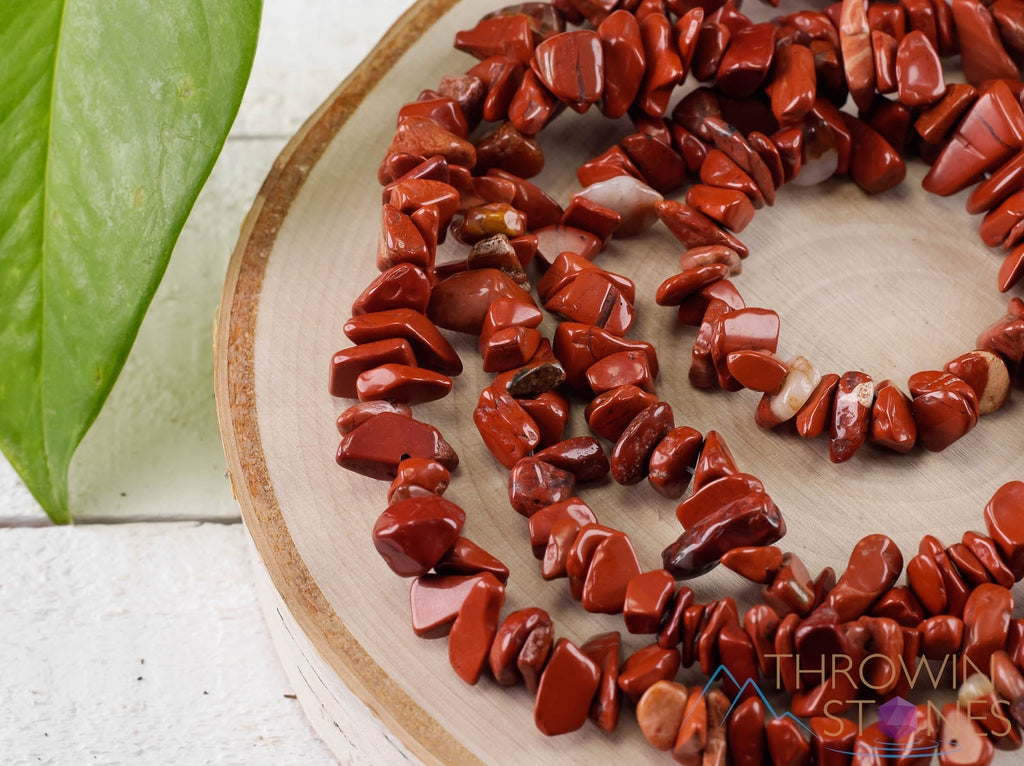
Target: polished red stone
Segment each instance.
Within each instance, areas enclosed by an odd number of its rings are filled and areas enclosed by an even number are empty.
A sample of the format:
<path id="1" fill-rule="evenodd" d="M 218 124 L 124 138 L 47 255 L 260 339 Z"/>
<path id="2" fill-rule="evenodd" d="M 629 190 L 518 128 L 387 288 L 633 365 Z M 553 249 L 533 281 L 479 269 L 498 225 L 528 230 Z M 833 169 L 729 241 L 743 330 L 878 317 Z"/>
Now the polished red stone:
<path id="1" fill-rule="evenodd" d="M 623 611 L 628 583 L 642 572 L 630 540 L 624 533 L 616 532 L 597 545 L 589 561 L 581 595 L 582 607 L 589 612 L 617 614 Z"/>
<path id="2" fill-rule="evenodd" d="M 592 636 L 580 648 L 582 653 L 595 663 L 600 672 L 600 679 L 597 691 L 592 701 L 588 715 L 591 720 L 604 731 L 611 732 L 617 728 L 620 705 L 620 696 L 618 684 L 618 678 L 620 670 L 620 635 L 617 630 Z"/>
<path id="3" fill-rule="evenodd" d="M 611 441 L 618 441 L 621 435 L 634 419 L 643 411 L 657 403 L 657 398 L 635 386 L 627 385 L 604 393 L 594 398 L 586 408 L 585 417 L 589 426 L 594 433 Z"/>
<path id="4" fill-rule="evenodd" d="M 784 553 L 780 567 L 770 585 L 762 590 L 762 600 L 767 604 L 780 616 L 795 614 L 805 618 L 814 608 L 815 597 L 815 584 L 806 566 L 796 554 Z"/>
<path id="5" fill-rule="evenodd" d="M 998 489 L 985 507 L 984 516 L 988 532 L 998 546 L 1004 561 L 1017 581 L 1024 577 L 1024 482 L 1014 481 L 1003 485 Z"/>
<path id="6" fill-rule="evenodd" d="M 677 317 L 680 324 L 700 327 L 704 324 L 708 310 L 713 304 L 717 304 L 724 310 L 738 310 L 746 307 L 744 300 L 730 280 L 721 279 L 701 289 L 695 294 L 684 299 L 678 308 Z"/>
<path id="7" fill-rule="evenodd" d="M 986 766 L 992 762 L 994 755 L 994 745 L 986 736 L 983 729 L 977 724 L 968 711 L 961 707 L 956 703 L 949 703 L 943 706 L 940 716 L 941 723 L 938 746 L 941 766 Z"/>
<path id="8" fill-rule="evenodd" d="M 856 183 L 869 194 L 881 193 L 900 184 L 906 176 L 906 166 L 900 154 L 876 131 L 862 121 L 850 115 L 842 113 L 842 118 L 852 137 L 850 173 Z"/>
<path id="9" fill-rule="evenodd" d="M 774 311 L 756 308 L 745 308 L 723 313 L 713 324 L 710 342 L 710 352 L 720 387 L 729 390 L 738 390 L 743 387 L 729 372 L 727 360 L 731 353 L 742 350 L 755 350 L 774 353 L 777 349 L 780 326 L 779 317 Z"/>
<path id="10" fill-rule="evenodd" d="M 649 392 L 654 393 L 654 383 L 646 353 L 639 351 L 625 351 L 609 355 L 591 365 L 586 374 L 588 382 L 593 392 L 597 394 L 625 385 L 635 385 Z"/>
<path id="11" fill-rule="evenodd" d="M 501 561 L 472 541 L 464 537 L 458 537 L 442 558 L 434 567 L 434 571 L 439 574 L 452 575 L 472 575 L 486 572 L 492 574 L 500 583 L 505 583 L 509 576 L 509 570 Z"/>
<path id="12" fill-rule="evenodd" d="M 570 200 L 562 220 L 563 224 L 588 231 L 604 241 L 608 240 L 618 228 L 622 220 L 622 216 L 617 212 L 611 209 L 600 205 L 584 196 L 574 195 Z"/>
<path id="13" fill-rule="evenodd" d="M 728 508 L 712 513 L 687 530 L 672 544 L 662 552 L 663 566 L 678 579 L 686 579 L 698 576 L 713 568 L 725 552 L 735 547 L 768 545 L 778 541 L 785 533 L 785 524 L 777 507 L 766 494 L 759 492 L 750 492 L 743 501 L 731 504 Z"/>
<path id="14" fill-rule="evenodd" d="M 707 432 L 693 476 L 693 491 L 696 492 L 708 484 L 721 478 L 737 474 L 739 470 L 731 453 L 723 437 L 715 429 Z"/>
<path id="15" fill-rule="evenodd" d="M 476 684 L 487 661 L 500 619 L 500 613 L 505 597 L 505 587 L 489 573 L 484 573 L 467 594 L 452 625 L 448 638 L 449 661 L 456 674 L 468 684 Z"/>
<path id="16" fill-rule="evenodd" d="M 989 351 L 972 351 L 958 357 L 945 365 L 944 370 L 968 383 L 977 396 L 979 416 L 989 413 L 1002 407 L 1009 399 L 1011 387 L 1009 373 L 1005 363 L 1000 356 Z"/>
<path id="17" fill-rule="evenodd" d="M 582 187 L 586 187 L 598 182 L 625 175 L 640 179 L 640 173 L 631 160 L 625 153 L 620 146 L 614 145 L 603 153 L 578 168 L 577 177 Z"/>
<path id="18" fill-rule="evenodd" d="M 542 83 L 531 68 L 524 72 L 522 80 L 508 106 L 507 113 L 510 123 L 521 133 L 526 136 L 533 136 L 540 132 L 558 113 L 561 105 Z"/>
<path id="19" fill-rule="evenodd" d="M 703 437 L 699 431 L 687 426 L 680 426 L 669 431 L 654 448 L 648 462 L 648 481 L 655 490 L 664 497 L 675 499 L 682 495 L 689 484 L 691 474 L 698 459 L 703 441 Z"/>
<path id="20" fill-rule="evenodd" d="M 659 117 L 665 114 L 671 94 L 676 86 L 686 75 L 686 71 L 676 49 L 672 24 L 664 14 L 652 13 L 640 21 L 640 32 L 646 64 L 644 77 L 635 103 L 646 114 Z"/>
<path id="21" fill-rule="evenodd" d="M 592 699 L 598 690 L 601 674 L 596 664 L 588 658 L 566 638 L 561 638 L 556 644 L 540 680 L 534 706 L 534 718 L 537 728 L 546 735 L 551 736 L 571 732 L 583 726 L 587 719 Z"/>
<path id="22" fill-rule="evenodd" d="M 575 110 L 581 112 L 600 99 L 604 82 L 604 61 L 601 40 L 595 32 L 587 30 L 558 33 L 537 46 L 531 65 L 540 79 L 552 94 Z"/>
<path id="23" fill-rule="evenodd" d="M 484 574 L 464 576 L 456 575 L 425 574 L 414 579 L 410 588 L 410 608 L 413 631 L 418 637 L 430 639 L 447 636 L 451 630 L 452 625 L 468 595 L 477 584 L 487 580 Z"/>
<path id="24" fill-rule="evenodd" d="M 489 335 L 481 350 L 482 368 L 485 372 L 502 372 L 518 368 L 528 362 L 539 346 L 542 336 L 538 330 L 524 327 L 510 327 L 497 330 Z"/>
<path id="25" fill-rule="evenodd" d="M 926 191 L 944 196 L 952 194 L 968 186 L 983 174 L 1000 166 L 1019 149 L 1024 138 L 1024 113 L 1008 87 L 1000 81 L 982 94 L 969 110 L 950 141 L 941 152 L 922 183 Z"/>
<path id="26" fill-rule="evenodd" d="M 903 569 L 903 558 L 897 545 L 885 535 L 874 534 L 863 538 L 855 545 L 844 573 L 826 599 L 824 607 L 833 609 L 841 622 L 852 620 L 867 612 L 873 603 L 893 586 Z"/>
<path id="27" fill-rule="evenodd" d="M 642 178 L 650 187 L 663 194 L 671 192 L 679 188 L 685 179 L 687 169 L 684 160 L 670 145 L 655 137 L 641 133 L 635 133 L 622 138 L 621 145 L 626 153 L 636 166 Z"/>
<path id="28" fill-rule="evenodd" d="M 458 466 L 458 458 L 454 451 L 435 428 L 410 417 L 392 412 L 381 412 L 370 417 L 345 435 L 340 444 L 336 458 L 339 465 L 360 474 L 374 478 L 391 480 L 396 476 L 399 464 L 408 457 L 420 457 L 436 460 L 450 470 Z"/>
<path id="29" fill-rule="evenodd" d="M 676 511 L 676 517 L 684 528 L 689 529 L 717 511 L 746 502 L 748 495 L 752 492 L 763 492 L 764 488 L 760 480 L 750 474 L 736 473 L 710 482 L 704 483 L 678 505 Z"/>
<path id="30" fill-rule="evenodd" d="M 618 484 L 629 485 L 637 483 L 647 475 L 649 458 L 654 449 L 664 436 L 675 427 L 672 409 L 667 403 L 659 402 L 638 413 L 621 433 L 610 456 L 611 476 Z"/>
<path id="31" fill-rule="evenodd" d="M 935 452 L 941 451 L 970 431 L 978 421 L 978 401 L 975 392 L 966 382 L 947 373 L 932 371 L 915 373 L 908 381 L 908 386 L 913 397 L 913 409 L 920 444 L 927 450 Z"/>
<path id="32" fill-rule="evenodd" d="M 645 70 L 646 60 L 638 22 L 634 15 L 623 10 L 612 12 L 596 29 L 601 42 L 604 60 L 604 86 L 601 105 L 602 112 L 606 117 L 615 118 L 624 116 L 639 92 Z"/>
<path id="33" fill-rule="evenodd" d="M 580 527 L 597 523 L 597 518 L 586 504 L 577 497 L 571 497 L 566 500 L 552 504 L 541 509 L 529 517 L 529 535 L 534 556 L 539 559 L 543 557 L 550 537 L 555 524 L 565 519 L 571 519 L 576 521 Z"/>
<path id="34" fill-rule="evenodd" d="M 746 98 L 751 96 L 763 83 L 771 67 L 775 52 L 776 27 L 770 23 L 761 23 L 748 25 L 734 34 L 717 70 L 715 77 L 715 84 L 722 93 L 737 98 Z"/>
<path id="35" fill-rule="evenodd" d="M 1013 574 L 1004 562 L 993 539 L 988 536 L 984 536 L 972 531 L 964 532 L 962 539 L 963 544 L 981 564 L 987 573 L 990 580 L 1009 589 L 1015 581 Z"/>
<path id="36" fill-rule="evenodd" d="M 614 529 L 597 524 L 590 524 L 582 527 L 570 546 L 565 564 L 566 574 L 570 581 L 570 593 L 575 600 L 581 600 L 587 579 L 592 558 L 598 546 L 604 541 L 622 533 Z M 552 532 L 552 541 L 554 539 L 555 528 Z"/>
<path id="37" fill-rule="evenodd" d="M 711 149 L 700 168 L 700 179 L 702 183 L 712 187 L 742 191 L 750 200 L 755 209 L 763 207 L 765 202 L 764 197 L 757 185 L 749 175 L 725 153 L 717 149 Z M 745 251 L 742 256 L 746 255 Z"/>
<path id="38" fill-rule="evenodd" d="M 670 680 L 674 677 L 680 666 L 680 655 L 677 649 L 665 649 L 653 643 L 639 650 L 626 659 L 621 668 L 618 679 L 619 689 L 635 702 L 639 701 L 645 692 L 657 682 Z"/>
<path id="39" fill-rule="evenodd" d="M 666 279 L 659 287 L 656 294 L 656 303 L 663 306 L 677 306 L 706 287 L 730 275 L 730 267 L 724 263 L 706 263 L 686 268 L 680 273 Z M 719 246 L 713 246 L 709 248 L 694 248 L 700 250 L 711 249 L 732 252 L 735 257 L 735 251 Z"/>
<path id="40" fill-rule="evenodd" d="M 729 46 L 732 34 L 726 25 L 710 19 L 706 19 L 701 27 L 696 40 L 692 63 L 692 73 L 697 80 L 704 82 L 713 79 Z"/>
<path id="41" fill-rule="evenodd" d="M 388 491 L 388 501 L 391 502 L 395 491 L 404 486 L 417 486 L 439 495 L 443 494 L 450 483 L 450 472 L 444 465 L 432 459 L 415 457 L 411 457 L 404 460 L 399 463 L 395 477 Z"/>
<path id="42" fill-rule="evenodd" d="M 403 263 L 392 267 L 375 278 L 354 301 L 351 315 L 356 316 L 399 308 L 407 308 L 421 313 L 425 312 L 429 299 L 431 287 L 429 279 L 423 270 L 409 263 Z"/>
<path id="43" fill-rule="evenodd" d="M 537 256 L 546 264 L 550 264 L 560 253 L 571 252 L 577 254 L 590 261 L 602 250 L 603 244 L 600 238 L 589 232 L 574 227 L 558 224 L 537 229 L 532 232 L 537 238 Z"/>
<path id="44" fill-rule="evenodd" d="M 720 633 L 728 626 L 739 627 L 739 616 L 735 600 L 730 597 L 709 604 L 706 611 L 707 619 L 700 626 L 699 635 L 695 636 L 697 657 L 701 671 L 708 676 L 714 673 L 721 659 L 718 649 L 718 641 Z"/>
<path id="45" fill-rule="evenodd" d="M 885 32 L 900 42 L 906 33 L 906 18 L 903 6 L 895 3 L 885 2 L 877 2 L 869 5 L 868 10 L 869 25 L 871 29 Z"/>
<path id="46" fill-rule="evenodd" d="M 385 271 L 398 264 L 407 263 L 423 269 L 430 269 L 433 264 L 432 254 L 424 237 L 411 218 L 391 205 L 385 204 L 382 208 L 382 214 L 378 247 L 377 263 L 379 271 Z"/>
<path id="47" fill-rule="evenodd" d="M 515 399 L 506 393 L 485 391 L 486 396 L 481 396 L 481 402 L 473 412 L 473 421 L 487 448 L 503 466 L 510 469 L 540 443 L 540 433 L 536 424 L 530 416 L 518 403 Z"/>
<path id="48" fill-rule="evenodd" d="M 553 641 L 553 623 L 547 612 L 534 606 L 510 613 L 501 623 L 491 644 L 488 660 L 494 678 L 501 685 L 514 685 L 523 679 L 528 691 L 535 692 L 541 671 L 549 655 Z"/>
<path id="49" fill-rule="evenodd" d="M 783 564 L 783 553 L 779 548 L 772 546 L 762 546 L 758 547 L 738 547 L 727 552 L 722 558 L 721 563 L 750 581 L 765 585 L 770 584 Z"/>
<path id="50" fill-rule="evenodd" d="M 457 49 L 470 53 L 480 59 L 501 55 L 513 58 L 524 63 L 528 62 L 533 52 L 533 37 L 529 18 L 524 14 L 500 16 L 481 19 L 473 29 L 460 31 L 456 34 L 454 45 Z"/>
<path id="51" fill-rule="evenodd" d="M 841 18 L 841 22 L 838 26 L 846 79 L 852 96 L 858 108 L 862 110 L 868 109 L 874 96 L 875 84 L 875 77 L 870 30 L 865 3 L 860 0 L 843 0 Z"/>
<path id="52" fill-rule="evenodd" d="M 962 116 L 978 98 L 978 91 L 972 86 L 961 83 L 955 83 L 947 86 L 944 96 L 933 106 L 921 114 L 914 124 L 915 130 L 924 140 L 934 144 L 939 144 L 949 135 Z M 970 210 L 970 200 L 968 204 Z"/>
<path id="53" fill-rule="evenodd" d="M 808 766 L 811 761 L 811 751 L 810 746 L 801 726 L 793 718 L 779 717 L 766 722 L 765 729 L 769 755 L 773 764 L 785 764 L 785 766 Z"/>
<path id="54" fill-rule="evenodd" d="M 740 191 L 698 184 L 690 187 L 686 199 L 686 203 L 734 232 L 743 231 L 753 218 L 755 210 L 748 197 Z"/>
<path id="55" fill-rule="evenodd" d="M 401 577 L 417 577 L 426 573 L 438 562 L 455 541 L 465 521 L 465 513 L 456 505 L 438 495 L 432 495 L 425 497 L 416 497 L 390 505 L 375 522 L 372 535 L 375 548 L 392 570 Z"/>
<path id="56" fill-rule="evenodd" d="M 404 404 L 399 404 L 382 401 L 375 401 L 356 404 L 348 408 L 339 415 L 336 422 L 337 428 L 340 434 L 345 435 L 356 429 L 360 425 L 377 414 L 386 412 L 405 417 L 412 417 L 412 409 Z"/>
<path id="57" fill-rule="evenodd" d="M 541 574 L 544 580 L 551 580 L 567 576 L 567 564 L 570 550 L 581 529 L 581 524 L 572 518 L 561 518 L 553 524 L 542 558 Z"/>
<path id="58" fill-rule="evenodd" d="M 666 570 L 658 569 L 637 575 L 627 584 L 623 609 L 623 617 L 627 630 L 634 634 L 650 634 L 658 632 L 662 615 L 666 609 L 675 589 L 675 580 Z"/>
<path id="59" fill-rule="evenodd" d="M 532 298 L 509 277 L 498 270 L 487 268 L 461 272 L 451 275 L 434 286 L 426 314 L 436 325 L 455 331 L 479 335 L 491 304 L 501 298 L 509 298 L 526 303 L 532 303 Z"/>
<path id="60" fill-rule="evenodd" d="M 939 101 L 945 94 L 945 82 L 939 55 L 924 33 L 916 30 L 911 32 L 900 41 L 896 59 L 896 75 L 899 88 L 899 101 L 907 106 L 918 107 L 933 104 Z"/>
<path id="61" fill-rule="evenodd" d="M 567 382 L 578 391 L 589 391 L 589 386 L 586 379 L 586 372 L 592 364 L 611 354 L 624 351 L 638 351 L 646 354 L 652 375 L 657 375 L 658 368 L 656 352 L 651 344 L 641 341 L 631 341 L 623 339 L 600 327 L 574 322 L 563 322 L 556 328 L 553 345 L 554 353 L 565 369 Z"/>
<path id="62" fill-rule="evenodd" d="M 329 390 L 332 396 L 351 398 L 357 398 L 357 381 L 362 373 L 382 365 L 391 363 L 411 366 L 417 364 L 411 344 L 403 338 L 391 338 L 362 344 L 337 352 L 332 358 L 330 367 Z"/>
<path id="63" fill-rule="evenodd" d="M 625 295 L 600 272 L 585 272 L 574 279 L 566 286 L 546 300 L 545 308 L 571 321 L 599 326 L 616 335 L 623 335 L 631 326 L 635 316 L 633 307 Z"/>
<path id="64" fill-rule="evenodd" d="M 895 586 L 880 597 L 871 608 L 870 615 L 874 617 L 885 617 L 893 620 L 903 627 L 915 627 L 925 618 L 924 609 L 908 586 Z"/>
<path id="65" fill-rule="evenodd" d="M 924 553 L 920 553 L 907 563 L 907 580 L 909 586 L 929 615 L 941 615 L 945 610 L 948 603 L 945 584 L 942 574 L 933 558 Z"/>
<path id="66" fill-rule="evenodd" d="M 952 4 L 952 12 L 961 47 L 961 58 L 964 74 L 969 83 L 976 85 L 989 80 L 1000 79 L 1019 80 L 1021 75 L 1017 66 L 1006 51 L 1000 39 L 998 30 L 990 12 L 982 3 L 975 0 L 955 0 Z"/>
<path id="67" fill-rule="evenodd" d="M 780 389 L 790 369 L 783 360 L 772 352 L 762 350 L 742 349 L 728 354 L 726 358 L 726 365 L 729 372 L 744 388 L 765 393 L 774 394 Z"/>
<path id="68" fill-rule="evenodd" d="M 796 425 L 798 433 L 805 438 L 814 438 L 821 434 L 829 421 L 829 417 L 833 410 L 834 397 L 840 381 L 840 375 L 829 373 L 822 376 L 821 380 L 812 393 L 805 404 L 801 407 L 796 416 Z"/>
<path id="69" fill-rule="evenodd" d="M 673 759 L 682 764 L 692 764 L 703 763 L 703 756 L 708 736 L 708 721 L 707 698 L 701 686 L 690 687 L 682 717 L 682 723 L 676 735 L 672 750 Z"/>
<path id="70" fill-rule="evenodd" d="M 910 399 L 891 381 L 887 380 L 878 385 L 871 413 L 870 438 L 872 443 L 900 453 L 905 453 L 912 449 L 917 440 L 917 427 L 914 418 Z"/>
<path id="71" fill-rule="evenodd" d="M 395 135 L 384 157 L 400 153 L 429 158 L 438 155 L 444 156 L 448 163 L 471 168 L 476 162 L 475 149 L 471 143 L 442 127 L 428 117 L 415 115 L 402 119 L 398 124 Z"/>
<path id="72" fill-rule="evenodd" d="M 868 374 L 857 371 L 852 371 L 844 374 L 839 380 L 834 399 L 831 416 L 829 455 L 832 462 L 837 463 L 849 460 L 862 445 L 867 437 L 870 425 L 870 416 L 874 399 L 874 383 Z"/>
<path id="73" fill-rule="evenodd" d="M 505 122 L 480 138 L 476 143 L 477 161 L 473 171 L 481 175 L 492 169 L 499 169 L 523 178 L 528 178 L 539 174 L 544 166 L 544 156 L 536 140 L 520 132 L 512 122 Z M 509 236 L 520 236 L 523 232 L 518 230 L 518 225 L 514 232 L 507 232 Z M 510 228 L 510 224 L 504 223 Z"/>
<path id="74" fill-rule="evenodd" d="M 515 511 L 528 517 L 550 504 L 562 502 L 572 496 L 575 483 L 575 478 L 573 474 L 536 458 L 527 457 L 518 461 L 509 473 L 508 487 L 509 501 Z"/>
<path id="75" fill-rule="evenodd" d="M 436 400 L 444 397 L 451 391 L 452 383 L 450 378 L 442 374 L 407 364 L 386 363 L 358 374 L 355 385 L 357 395 L 360 401 L 384 400 L 412 405 Z"/>
<path id="76" fill-rule="evenodd" d="M 871 34 L 872 51 L 873 55 L 877 92 L 881 94 L 893 93 L 897 91 L 897 77 L 896 64 L 898 45 L 897 41 L 886 33 L 874 30 Z"/>
<path id="77" fill-rule="evenodd" d="M 792 44 L 781 47 L 776 53 L 773 79 L 771 85 L 771 98 L 772 112 L 780 122 L 800 119 L 810 111 L 816 96 L 816 78 L 813 54 L 805 45 Z"/>
<path id="78" fill-rule="evenodd" d="M 486 86 L 486 95 L 482 104 L 481 112 L 483 119 L 489 122 L 502 122 L 506 119 L 509 108 L 520 86 L 525 69 L 523 62 L 510 57 L 498 55 L 485 59 L 469 70 L 468 74 L 478 77 Z"/>
<path id="79" fill-rule="evenodd" d="M 558 443 L 536 453 L 536 457 L 563 470 L 573 473 L 578 481 L 594 481 L 604 476 L 609 471 L 609 463 L 598 441 L 592 436 L 572 438 Z"/>
<path id="80" fill-rule="evenodd" d="M 772 179 L 771 172 L 757 153 L 750 145 L 739 130 L 719 117 L 707 117 L 704 123 L 706 129 L 710 132 L 712 141 L 716 147 L 727 155 L 741 168 L 750 175 L 769 206 L 774 204 L 775 185 Z"/>

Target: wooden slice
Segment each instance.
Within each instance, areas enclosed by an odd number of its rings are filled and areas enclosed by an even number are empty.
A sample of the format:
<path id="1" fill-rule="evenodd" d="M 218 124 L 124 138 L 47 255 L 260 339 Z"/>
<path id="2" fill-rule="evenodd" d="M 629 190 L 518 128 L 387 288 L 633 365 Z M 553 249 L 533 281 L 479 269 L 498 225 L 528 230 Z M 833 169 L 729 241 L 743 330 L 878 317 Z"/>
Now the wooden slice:
<path id="1" fill-rule="evenodd" d="M 446 641 L 416 639 L 408 623 L 408 582 L 395 577 L 373 550 L 369 530 L 385 504 L 386 485 L 338 469 L 336 416 L 351 403 L 330 398 L 326 384 L 330 355 L 348 344 L 341 331 L 355 296 L 374 276 L 380 197 L 375 170 L 389 142 L 397 108 L 448 73 L 466 70 L 473 60 L 451 49 L 451 37 L 497 5 L 493 0 L 420 0 L 293 139 L 274 165 L 244 225 L 227 277 L 217 336 L 217 405 L 231 478 L 258 556 L 284 609 L 320 657 L 306 657 L 310 666 L 338 676 L 301 689 L 309 709 L 336 706 L 329 688 L 340 679 L 419 757 L 430 763 L 554 761 L 579 764 L 647 758 L 653 754 L 628 710 L 613 736 L 588 725 L 574 734 L 547 739 L 533 727 L 531 698 L 522 688 L 503 689 L 488 678 L 469 688 L 448 667 Z M 1003 313 L 1006 298 L 995 291 L 1000 257 L 982 246 L 963 207 L 966 195 L 936 200 L 919 189 L 925 169 L 916 162 L 902 188 L 870 198 L 848 181 L 782 189 L 774 208 L 762 210 L 742 236 L 753 252 L 736 283 L 750 305 L 772 307 L 782 318 L 781 356 L 804 355 L 826 372 L 860 369 L 903 385 L 914 370 L 933 369 L 974 346 L 975 335 Z M 899 456 L 867 448 L 844 466 L 829 463 L 825 440 L 804 441 L 789 432 L 765 434 L 752 423 L 758 395 L 696 392 L 686 381 L 694 330 L 676 325 L 673 311 L 653 305 L 656 286 L 676 271 L 680 245 L 660 227 L 638 238 L 613 241 L 598 262 L 637 281 L 638 321 L 630 336 L 655 342 L 661 359 L 660 396 L 673 405 L 677 423 L 721 431 L 742 469 L 759 476 L 784 514 L 790 531 L 781 547 L 797 552 L 815 575 L 826 565 L 841 571 L 857 538 L 880 530 L 895 538 L 909 560 L 925 533 L 952 545 L 968 529 L 984 530 L 981 508 L 1001 483 L 1020 477 L 1020 407 L 1012 402 L 943 453 Z M 504 471 L 484 449 L 469 415 L 489 377 L 480 371 L 475 337 L 452 338 L 467 367 L 449 398 L 416 408 L 418 417 L 440 428 L 463 459 L 447 496 L 468 511 L 465 534 L 505 561 L 512 571 L 505 611 L 537 605 L 554 615 L 557 634 L 581 642 L 599 632 L 624 629 L 620 618 L 587 614 L 570 598 L 564 580 L 545 584 L 530 550 L 523 519 L 508 508 Z M 643 483 L 634 487 L 600 486 L 580 490 L 601 520 L 630 534 L 645 569 L 660 567 L 660 551 L 680 533 L 673 506 Z M 548 163 L 537 182 L 563 202 L 576 187 L 575 168 L 632 130 L 625 120 L 609 124 L 593 111 L 582 116 L 567 111 L 541 136 Z M 691 584 L 701 602 L 731 594 L 749 603 L 757 590 L 721 568 Z M 650 636 L 624 636 L 629 652 L 650 643 Z M 586 433 L 579 402 L 570 426 L 575 434 Z M 457 245 L 446 244 L 439 260 L 458 258 Z M 789 11 L 757 8 L 761 17 Z"/>

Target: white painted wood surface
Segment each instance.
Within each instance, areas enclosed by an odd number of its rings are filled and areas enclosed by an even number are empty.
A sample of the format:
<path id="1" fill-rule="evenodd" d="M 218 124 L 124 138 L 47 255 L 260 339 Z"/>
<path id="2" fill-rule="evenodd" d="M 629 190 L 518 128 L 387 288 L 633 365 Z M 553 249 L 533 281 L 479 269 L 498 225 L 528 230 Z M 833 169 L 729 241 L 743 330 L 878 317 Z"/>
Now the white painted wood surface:
<path id="1" fill-rule="evenodd" d="M 265 0 L 261 37 L 249 87 L 228 142 L 191 214 L 132 353 L 104 411 L 84 441 L 72 466 L 72 504 L 80 527 L 54 529 L 1 455 L 0 459 L 0 679 L 0 761 L 7 763 L 163 763 L 329 764 L 335 760 L 310 727 L 281 668 L 259 608 L 247 553 L 247 539 L 226 476 L 213 399 L 213 325 L 225 269 L 242 221 L 273 160 L 293 132 L 361 59 L 408 4 L 407 0 Z M 354 709 L 350 763 L 374 763 L 357 727 L 370 726 L 377 737 L 384 731 L 362 706 Z"/>

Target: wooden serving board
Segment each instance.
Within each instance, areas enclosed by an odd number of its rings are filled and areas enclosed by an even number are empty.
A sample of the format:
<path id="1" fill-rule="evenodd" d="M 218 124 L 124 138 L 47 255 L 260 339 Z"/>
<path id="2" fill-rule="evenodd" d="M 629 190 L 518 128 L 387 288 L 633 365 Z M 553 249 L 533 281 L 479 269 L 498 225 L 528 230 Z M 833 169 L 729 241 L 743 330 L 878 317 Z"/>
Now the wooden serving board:
<path id="1" fill-rule="evenodd" d="M 548 740 L 533 727 L 531 700 L 522 688 L 504 689 L 485 678 L 475 688 L 464 685 L 448 667 L 446 641 L 417 640 L 408 624 L 408 582 L 395 577 L 372 548 L 369 531 L 386 502 L 384 485 L 337 468 L 335 417 L 352 402 L 332 399 L 326 386 L 330 354 L 349 344 L 341 332 L 353 299 L 374 276 L 380 193 L 374 174 L 391 137 L 396 109 L 447 74 L 468 69 L 472 60 L 450 48 L 454 30 L 470 27 L 496 0 L 419 0 L 295 137 L 275 163 L 245 223 L 227 275 L 217 335 L 217 405 L 231 478 L 268 587 L 267 611 L 293 630 L 282 658 L 291 671 L 303 662 L 311 675 L 335 675 L 297 688 L 320 725 L 345 733 L 331 689 L 341 679 L 415 755 L 430 763 L 519 763 L 540 758 L 580 764 L 654 756 L 629 713 L 612 736 L 588 726 L 576 733 Z M 961 195 L 941 201 L 920 190 L 923 167 L 913 164 L 903 187 L 871 198 L 847 181 L 806 188 L 787 186 L 742 235 L 752 252 L 736 282 L 749 305 L 772 307 L 782 316 L 781 355 L 803 354 L 824 371 L 862 370 L 901 383 L 915 370 L 934 369 L 973 346 L 976 333 L 1003 313 L 1006 299 L 994 289 L 1000 259 L 981 245 Z M 982 507 L 998 485 L 1023 476 L 1020 404 L 1012 403 L 943 453 L 900 456 L 867 448 L 844 466 L 829 463 L 826 442 L 763 432 L 752 423 L 758 395 L 697 392 L 687 384 L 693 330 L 676 325 L 673 311 L 653 305 L 656 285 L 676 271 L 680 245 L 660 226 L 639 238 L 613 241 L 598 262 L 638 283 L 638 320 L 630 336 L 655 342 L 661 362 L 660 395 L 674 407 L 677 423 L 722 432 L 742 469 L 760 477 L 784 514 L 790 531 L 781 546 L 798 553 L 814 574 L 829 564 L 841 572 L 853 543 L 866 533 L 886 532 L 911 556 L 926 532 L 951 545 L 969 528 L 983 530 Z M 417 416 L 439 427 L 463 459 L 447 496 L 468 511 L 465 533 L 506 562 L 511 570 L 506 611 L 537 604 L 555 616 L 557 634 L 579 642 L 596 633 L 622 628 L 621 618 L 586 614 L 570 599 L 565 581 L 544 583 L 528 546 L 525 521 L 508 507 L 504 471 L 485 450 L 470 419 L 478 394 L 492 377 L 480 372 L 474 337 L 452 339 L 467 366 L 449 398 L 417 408 Z M 660 551 L 680 533 L 672 504 L 643 484 L 628 488 L 610 485 L 580 490 L 601 520 L 630 534 L 645 569 L 660 566 Z M 607 123 L 593 110 L 585 116 L 565 112 L 542 136 L 548 163 L 538 182 L 564 203 L 576 187 L 575 168 L 632 130 L 626 121 Z M 721 568 L 691 584 L 701 602 L 729 594 L 750 602 L 757 591 Z M 586 434 L 581 405 L 575 405 L 570 431 Z M 645 637 L 626 636 L 627 652 L 649 643 Z M 788 9 L 752 8 L 765 18 Z M 447 244 L 438 260 L 459 256 Z"/>

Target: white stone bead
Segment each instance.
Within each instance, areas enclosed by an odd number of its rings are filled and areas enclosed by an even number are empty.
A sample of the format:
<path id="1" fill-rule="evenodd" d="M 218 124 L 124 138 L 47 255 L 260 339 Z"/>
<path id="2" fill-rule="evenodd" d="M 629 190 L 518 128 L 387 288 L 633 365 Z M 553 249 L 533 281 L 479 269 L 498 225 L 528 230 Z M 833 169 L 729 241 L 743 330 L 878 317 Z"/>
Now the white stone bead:
<path id="1" fill-rule="evenodd" d="M 585 198 L 594 203 L 615 211 L 621 216 L 622 220 L 614 235 L 620 237 L 635 235 L 649 228 L 657 219 L 655 212 L 655 205 L 663 200 L 663 196 L 649 186 L 632 176 L 622 175 L 592 184 L 573 195 Z"/>
<path id="2" fill-rule="evenodd" d="M 797 356 L 788 361 L 789 371 L 778 393 L 771 397 L 770 409 L 773 415 L 781 422 L 788 420 L 796 415 L 806 402 L 821 380 L 821 374 L 805 357 Z"/>

